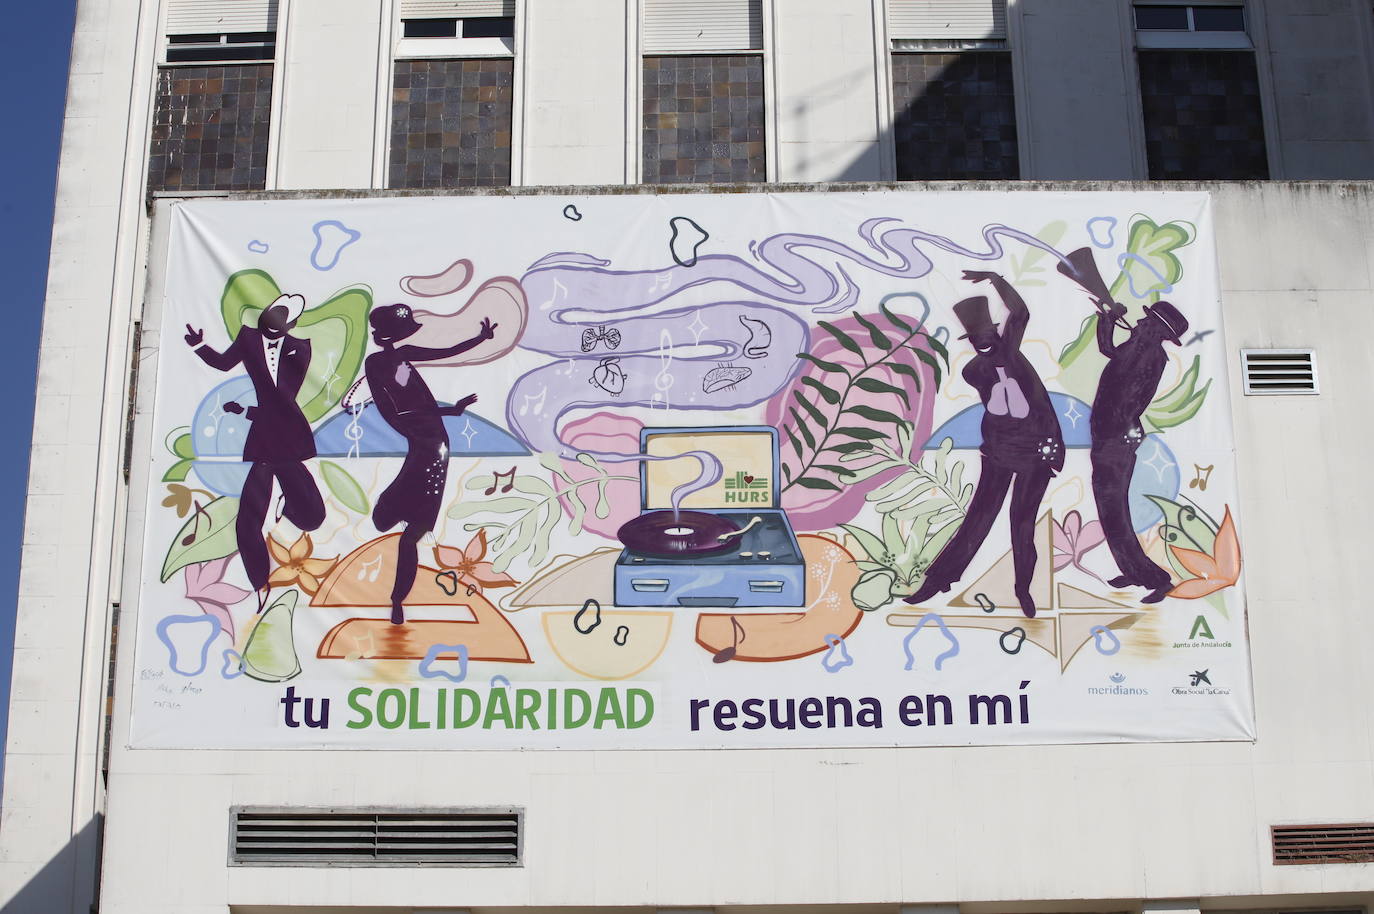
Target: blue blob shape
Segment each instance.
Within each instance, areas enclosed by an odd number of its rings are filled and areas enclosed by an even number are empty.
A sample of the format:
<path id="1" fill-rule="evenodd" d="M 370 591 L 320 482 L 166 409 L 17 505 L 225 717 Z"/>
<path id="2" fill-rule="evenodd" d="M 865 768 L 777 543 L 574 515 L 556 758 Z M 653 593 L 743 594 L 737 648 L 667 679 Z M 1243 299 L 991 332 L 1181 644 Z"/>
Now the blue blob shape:
<path id="1" fill-rule="evenodd" d="M 347 434 L 354 418 L 345 411 L 332 416 L 317 429 L 314 436 L 318 455 L 322 457 L 378 457 L 405 456 L 407 449 L 406 440 L 386 422 L 375 408 L 365 408 L 356 419 L 361 436 L 355 432 L 357 451 L 353 452 L 355 440 Z M 450 455 L 472 457 L 495 456 L 527 456 L 531 451 L 511 433 L 470 411 L 456 417 L 444 417 L 445 428 L 448 433 Z"/>
<path id="2" fill-rule="evenodd" d="M 510 680 L 505 676 L 501 674 L 494 674 L 489 681 L 489 688 L 494 689 L 499 687 L 509 689 L 512 687 Z"/>
<path id="3" fill-rule="evenodd" d="M 427 651 L 425 656 L 419 665 L 418 672 L 422 678 L 442 678 L 455 683 L 462 682 L 466 679 L 469 653 L 465 645 L 434 644 Z M 459 672 L 454 674 L 442 669 L 436 669 L 432 666 L 438 659 L 441 653 L 457 653 Z"/>
<path id="4" fill-rule="evenodd" d="M 906 658 L 905 670 L 909 671 L 913 669 L 915 662 L 915 658 L 911 648 L 911 642 L 920 630 L 929 622 L 933 622 L 943 634 L 950 644 L 949 648 L 935 657 L 933 662 L 934 668 L 937 672 L 941 670 L 944 661 L 958 655 L 960 651 L 960 644 L 940 615 L 933 612 L 926 612 L 903 640 L 903 648 Z"/>
<path id="5" fill-rule="evenodd" d="M 1138 255 L 1132 254 L 1122 254 L 1118 259 L 1118 265 L 1124 270 L 1128 263 L 1133 262 L 1137 263 L 1158 280 L 1158 285 L 1151 286 L 1143 290 L 1138 290 L 1135 285 L 1134 274 L 1127 271 L 1128 286 L 1132 296 L 1138 299 L 1142 299 L 1156 292 L 1163 294 L 1167 294 L 1173 291 L 1173 285 L 1157 270 L 1148 262 Z"/>
<path id="6" fill-rule="evenodd" d="M 1114 231 L 1118 223 L 1117 217 L 1109 216 L 1099 216 L 1088 219 L 1087 228 L 1092 244 L 1099 248 L 1110 248 L 1114 243 Z M 1105 237 L 1100 237 L 1099 232 L 1105 232 Z"/>
<path id="7" fill-rule="evenodd" d="M 1118 637 L 1109 629 L 1101 625 L 1091 627 L 1090 632 L 1094 639 L 1094 645 L 1098 652 L 1105 656 L 1112 656 L 1121 650 L 1121 643 Z M 1111 646 L 1104 646 L 1103 639 L 1104 634 L 1111 643 Z"/>
<path id="8" fill-rule="evenodd" d="M 200 675 L 206 669 L 210 647 L 222 629 L 218 618 L 208 615 L 170 615 L 159 621 L 155 630 L 157 636 L 169 652 L 169 669 L 178 675 L 190 678 Z M 195 669 L 188 672 L 179 666 L 181 659 L 175 644 L 171 640 L 168 630 L 171 625 L 189 625 L 198 626 L 202 624 L 208 625 L 208 629 L 199 651 L 198 664 Z"/>
<path id="9" fill-rule="evenodd" d="M 230 649 L 225 649 L 222 654 L 222 659 L 223 665 L 220 672 L 221 677 L 226 680 L 231 680 L 243 675 L 242 664 L 242 657 L 237 651 Z"/>
<path id="10" fill-rule="evenodd" d="M 245 408 L 256 405 L 256 394 L 251 379 L 246 375 L 238 375 L 220 384 L 207 393 L 195 410 L 191 430 L 194 454 L 198 457 L 226 457 L 241 458 L 245 441 L 252 424 L 243 415 L 226 412 L 222 404 L 233 401 Z"/>
<path id="11" fill-rule="evenodd" d="M 822 659 L 823 669 L 828 673 L 836 673 L 848 666 L 852 666 L 854 662 L 843 639 L 834 633 L 825 635 L 824 640 L 829 649 Z"/>
<path id="12" fill-rule="evenodd" d="M 318 271 L 327 271 L 333 269 L 337 264 L 344 249 L 354 243 L 361 237 L 361 233 L 349 228 L 338 220 L 323 220 L 316 223 L 312 227 L 316 242 L 310 257 L 312 266 Z M 324 229 L 332 229 L 342 233 L 343 238 L 331 252 L 327 252 Z M 321 254 L 327 254 L 327 259 L 322 263 Z"/>
<path id="13" fill-rule="evenodd" d="M 985 413 L 985 407 L 980 404 L 964 409 L 941 425 L 924 444 L 925 449 L 937 449 L 945 438 L 953 438 L 953 448 L 975 450 L 982 446 L 981 424 Z M 1058 417 L 1065 448 L 1089 448 L 1091 444 L 1089 426 L 1090 406 L 1082 401 L 1064 393 L 1050 393 L 1049 397 Z"/>
<path id="14" fill-rule="evenodd" d="M 250 469 L 250 463 L 223 461 L 194 461 L 192 468 L 205 487 L 215 494 L 236 498 L 240 497 Z"/>
<path id="15" fill-rule="evenodd" d="M 1180 490 L 1181 472 L 1177 460 L 1160 435 L 1155 434 L 1147 436 L 1136 453 L 1136 462 L 1129 487 L 1129 505 L 1132 527 L 1138 533 L 1144 532 L 1163 519 L 1163 511 L 1145 496 L 1154 495 L 1175 501 Z"/>

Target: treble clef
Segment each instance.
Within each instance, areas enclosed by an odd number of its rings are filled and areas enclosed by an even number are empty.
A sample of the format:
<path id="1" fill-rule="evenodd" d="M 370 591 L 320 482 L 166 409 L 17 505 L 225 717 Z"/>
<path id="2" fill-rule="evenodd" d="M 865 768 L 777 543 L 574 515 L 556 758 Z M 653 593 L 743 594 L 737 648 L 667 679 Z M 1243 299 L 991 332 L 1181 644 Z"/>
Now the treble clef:
<path id="1" fill-rule="evenodd" d="M 654 401 L 661 401 L 665 409 L 669 408 L 669 397 L 668 392 L 673 385 L 674 381 L 669 369 L 673 360 L 672 355 L 673 340 L 670 331 L 666 329 L 661 330 L 658 353 L 661 365 L 660 369 L 654 380 L 656 392 L 654 396 Z"/>

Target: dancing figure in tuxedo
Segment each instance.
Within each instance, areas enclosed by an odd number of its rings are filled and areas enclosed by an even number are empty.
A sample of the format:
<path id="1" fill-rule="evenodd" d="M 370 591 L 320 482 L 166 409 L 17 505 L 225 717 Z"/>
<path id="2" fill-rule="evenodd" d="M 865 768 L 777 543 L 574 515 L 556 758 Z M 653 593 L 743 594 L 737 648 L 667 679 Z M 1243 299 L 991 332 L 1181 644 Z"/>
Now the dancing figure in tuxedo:
<path id="1" fill-rule="evenodd" d="M 282 294 L 259 315 L 256 328 L 244 326 L 223 353 L 205 344 L 203 330 L 186 325 L 185 341 L 208 366 L 225 372 L 241 364 L 254 386 L 256 405 L 245 408 L 234 400 L 224 404 L 225 411 L 244 415 L 251 423 L 242 456 L 251 466 L 241 494 L 235 529 L 238 549 L 249 580 L 257 592 L 261 612 L 268 592 L 269 560 L 263 530 L 275 479 L 283 496 L 283 515 L 302 531 L 316 530 L 325 518 L 325 507 L 314 480 L 303 461 L 317 456 L 311 429 L 296 399 L 310 364 L 311 348 L 309 341 L 288 335 L 305 307 L 303 296 Z"/>

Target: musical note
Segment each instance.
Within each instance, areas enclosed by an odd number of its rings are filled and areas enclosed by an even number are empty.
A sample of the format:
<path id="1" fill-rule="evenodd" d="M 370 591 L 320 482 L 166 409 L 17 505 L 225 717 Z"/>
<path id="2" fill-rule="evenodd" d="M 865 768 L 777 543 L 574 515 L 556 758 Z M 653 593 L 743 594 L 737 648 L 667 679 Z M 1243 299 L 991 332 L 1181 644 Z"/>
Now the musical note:
<path id="1" fill-rule="evenodd" d="M 536 415 L 541 415 L 544 407 L 547 393 L 547 385 L 544 385 L 537 396 L 527 394 L 523 395 L 523 401 L 518 410 L 518 414 L 522 416 L 532 411 Z"/>
<path id="2" fill-rule="evenodd" d="M 357 580 L 361 581 L 376 582 L 380 573 L 383 560 L 383 556 L 379 554 L 374 559 L 362 563 L 357 573 Z"/>
<path id="3" fill-rule="evenodd" d="M 628 626 L 621 624 L 617 629 L 613 638 L 614 643 L 618 646 L 623 646 L 627 643 L 629 632 Z"/>
<path id="4" fill-rule="evenodd" d="M 1214 464 L 1204 468 L 1199 465 L 1195 464 L 1196 477 L 1189 482 L 1189 488 L 1196 488 L 1202 491 L 1206 490 L 1211 473 L 1214 468 Z"/>
<path id="5" fill-rule="evenodd" d="M 562 284 L 557 278 L 553 279 L 553 293 L 549 300 L 540 305 L 540 310 L 549 310 L 557 304 L 560 298 L 560 292 L 562 298 L 566 298 L 568 292 L 567 287 Z"/>
<path id="6" fill-rule="evenodd" d="M 494 480 L 492 485 L 488 488 L 484 490 L 484 494 L 489 496 L 495 494 L 502 478 L 510 480 L 499 489 L 502 494 L 510 492 L 513 487 L 513 483 L 516 467 L 512 466 L 509 470 L 500 472 L 493 471 Z"/>
<path id="7" fill-rule="evenodd" d="M 673 360 L 672 355 L 673 342 L 672 335 L 667 329 L 662 329 L 660 335 L 658 355 L 660 359 L 660 369 L 654 380 L 656 392 L 652 397 L 655 402 L 661 401 L 665 409 L 669 408 L 669 399 L 668 392 L 673 385 L 674 379 L 670 372 L 670 367 Z"/>
<path id="8" fill-rule="evenodd" d="M 668 270 L 658 274 L 655 279 L 650 291 L 652 294 L 656 294 L 667 288 L 671 283 L 671 276 Z"/>
<path id="9" fill-rule="evenodd" d="M 731 646 L 722 649 L 713 656 L 713 663 L 722 663 L 733 659 L 736 655 L 738 646 L 746 637 L 745 631 L 736 618 L 732 614 L 731 618 L 733 642 Z"/>
<path id="10" fill-rule="evenodd" d="M 598 600 L 589 597 L 584 603 L 582 607 L 574 617 L 573 622 L 574 629 L 580 634 L 589 634 L 601 624 L 601 607 Z M 583 620 L 584 615 L 594 607 L 595 615 L 591 624 L 584 627 Z"/>
<path id="11" fill-rule="evenodd" d="M 200 518 L 205 517 L 207 524 L 212 524 L 210 517 L 198 500 L 193 501 L 195 512 L 193 515 L 193 531 L 181 540 L 181 546 L 190 546 L 195 542 L 199 534 Z"/>

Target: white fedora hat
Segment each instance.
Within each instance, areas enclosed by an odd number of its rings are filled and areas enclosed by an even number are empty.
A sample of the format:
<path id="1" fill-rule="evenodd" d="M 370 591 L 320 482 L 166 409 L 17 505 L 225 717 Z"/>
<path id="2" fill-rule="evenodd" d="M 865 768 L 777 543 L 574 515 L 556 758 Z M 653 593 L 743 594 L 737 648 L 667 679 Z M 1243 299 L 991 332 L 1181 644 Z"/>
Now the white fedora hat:
<path id="1" fill-rule="evenodd" d="M 288 315 L 288 322 L 295 322 L 305 309 L 305 300 L 303 296 L 298 294 L 281 294 L 263 311 L 279 306 L 286 308 Z"/>

